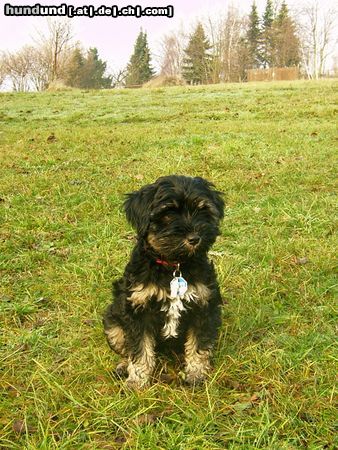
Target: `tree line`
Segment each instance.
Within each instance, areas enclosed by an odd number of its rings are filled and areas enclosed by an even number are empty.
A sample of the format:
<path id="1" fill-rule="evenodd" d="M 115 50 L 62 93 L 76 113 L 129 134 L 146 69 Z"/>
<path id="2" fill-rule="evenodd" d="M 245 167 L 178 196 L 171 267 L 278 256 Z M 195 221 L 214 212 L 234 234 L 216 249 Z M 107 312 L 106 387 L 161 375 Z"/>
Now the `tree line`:
<path id="1" fill-rule="evenodd" d="M 80 43 L 72 43 L 73 36 L 69 21 L 48 20 L 48 33 L 39 35 L 35 46 L 25 46 L 17 52 L 7 52 L 2 54 L 0 60 L 0 83 L 4 81 L 6 77 L 10 79 L 14 91 L 25 91 L 32 90 L 43 91 L 56 82 L 71 87 L 100 89 L 112 87 L 112 75 L 106 75 L 107 63 L 101 60 L 96 48 L 83 49 Z"/>
<path id="2" fill-rule="evenodd" d="M 264 12 L 260 17 L 254 1 L 248 15 L 243 15 L 234 6 L 229 6 L 221 17 L 207 17 L 203 22 L 198 22 L 190 35 L 181 29 L 163 37 L 158 59 L 159 74 L 177 81 L 181 80 L 189 84 L 198 84 L 245 81 L 249 69 L 280 67 L 299 67 L 308 78 L 319 78 L 323 73 L 333 35 L 335 12 L 327 9 L 322 17 L 317 3 L 304 7 L 297 17 L 291 13 L 285 0 L 277 8 L 272 0 L 267 0 Z M 101 59 L 96 48 L 84 49 L 78 41 L 74 45 L 70 21 L 60 21 L 49 19 L 47 34 L 40 34 L 35 45 L 22 47 L 19 51 L 2 53 L 0 57 L 0 85 L 5 79 L 10 80 L 14 91 L 44 90 L 58 82 L 70 87 L 100 89 L 121 86 L 133 87 L 142 85 L 153 78 L 155 73 L 152 63 L 147 33 L 141 29 L 134 46 L 133 52 L 126 67 L 109 73 L 107 63 Z"/>
<path id="3" fill-rule="evenodd" d="M 260 18 L 255 1 L 251 6 L 250 13 L 246 16 L 241 15 L 238 9 L 230 5 L 223 16 L 217 18 L 213 17 L 208 18 L 203 22 L 199 22 L 186 40 L 183 30 L 165 36 L 162 43 L 161 73 L 168 76 L 181 76 L 191 84 L 246 81 L 248 69 L 260 69 L 278 67 L 299 67 L 305 76 L 316 79 L 324 75 L 325 64 L 330 51 L 330 45 L 334 39 L 334 28 L 336 17 L 335 11 L 328 9 L 320 10 L 317 3 L 305 6 L 295 14 L 291 13 L 285 0 L 277 8 L 272 0 L 267 0 L 264 12 Z"/>

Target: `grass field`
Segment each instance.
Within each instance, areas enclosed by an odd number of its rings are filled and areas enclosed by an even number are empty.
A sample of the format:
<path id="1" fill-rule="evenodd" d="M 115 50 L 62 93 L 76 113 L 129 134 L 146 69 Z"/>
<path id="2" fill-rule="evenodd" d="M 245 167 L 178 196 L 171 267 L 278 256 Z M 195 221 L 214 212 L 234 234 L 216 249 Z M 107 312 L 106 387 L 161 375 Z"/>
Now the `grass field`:
<path id="1" fill-rule="evenodd" d="M 144 90 L 80 91 L 0 95 L 0 135 L 1 167 L 0 192 L 1 336 L 0 447 L 11 449 L 162 449 L 176 450 L 215 449 L 335 449 L 338 443 L 334 441 L 335 320 L 334 297 L 335 275 L 334 271 L 335 237 L 334 233 L 336 124 L 337 86 L 335 81 L 272 83 Z M 111 282 L 121 275 L 133 244 L 133 234 L 121 210 L 124 194 L 169 173 L 197 175 L 213 180 L 217 187 L 225 192 L 227 208 L 221 234 L 212 252 L 224 298 L 223 325 L 214 360 L 215 370 L 206 385 L 192 390 L 179 383 L 179 369 L 169 364 L 167 377 L 154 382 L 154 386 L 139 392 L 129 391 L 111 372 L 118 358 L 110 352 L 103 336 L 100 316 L 110 300 Z"/>

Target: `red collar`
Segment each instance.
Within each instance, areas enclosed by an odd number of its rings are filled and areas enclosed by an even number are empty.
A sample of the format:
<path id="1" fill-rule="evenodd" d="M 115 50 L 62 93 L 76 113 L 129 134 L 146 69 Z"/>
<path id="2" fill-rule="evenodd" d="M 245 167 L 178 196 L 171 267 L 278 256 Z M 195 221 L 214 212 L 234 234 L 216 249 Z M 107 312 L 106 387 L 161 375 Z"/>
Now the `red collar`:
<path id="1" fill-rule="evenodd" d="M 160 265 L 162 265 L 166 267 L 170 267 L 177 268 L 179 264 L 180 263 L 174 262 L 170 262 L 160 259 L 156 259 L 156 263 Z"/>

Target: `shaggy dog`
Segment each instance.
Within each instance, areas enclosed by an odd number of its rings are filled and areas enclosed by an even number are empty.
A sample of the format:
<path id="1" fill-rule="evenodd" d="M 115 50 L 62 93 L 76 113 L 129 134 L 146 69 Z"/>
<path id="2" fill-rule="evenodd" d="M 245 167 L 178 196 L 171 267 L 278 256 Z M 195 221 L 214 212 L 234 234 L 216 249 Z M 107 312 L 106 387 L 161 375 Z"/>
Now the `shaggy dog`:
<path id="1" fill-rule="evenodd" d="M 193 384 L 202 382 L 210 369 L 210 355 L 221 321 L 221 297 L 213 265 L 208 258 L 207 253 L 219 233 L 219 223 L 223 216 L 224 204 L 220 192 L 216 191 L 213 184 L 204 179 L 173 175 L 159 178 L 155 183 L 145 186 L 138 191 L 129 194 L 124 204 L 127 219 L 137 231 L 137 243 L 132 252 L 130 260 L 121 279 L 114 283 L 113 290 L 114 300 L 105 313 L 104 322 L 105 333 L 110 347 L 123 358 L 117 368 L 119 374 L 125 373 L 128 377 L 126 382 L 132 387 L 141 387 L 148 383 L 155 366 L 155 352 L 164 345 L 176 351 L 184 350 L 185 375 L 186 383 Z"/>

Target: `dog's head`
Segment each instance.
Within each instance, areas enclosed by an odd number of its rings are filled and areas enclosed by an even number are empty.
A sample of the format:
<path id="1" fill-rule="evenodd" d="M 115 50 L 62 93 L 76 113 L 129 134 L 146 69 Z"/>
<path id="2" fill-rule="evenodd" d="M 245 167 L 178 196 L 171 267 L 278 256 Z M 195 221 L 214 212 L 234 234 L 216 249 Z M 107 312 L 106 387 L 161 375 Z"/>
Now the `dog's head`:
<path id="1" fill-rule="evenodd" d="M 223 216 L 224 210 L 224 203 L 220 192 L 216 191 L 213 184 L 200 177 L 190 177 L 173 175 L 159 178 L 156 182 L 145 186 L 138 191 L 129 194 L 124 204 L 127 218 L 130 223 L 136 229 L 139 238 L 143 238 L 157 255 L 164 257 L 172 261 L 179 261 L 195 254 L 208 251 L 219 233 L 219 223 Z"/>

